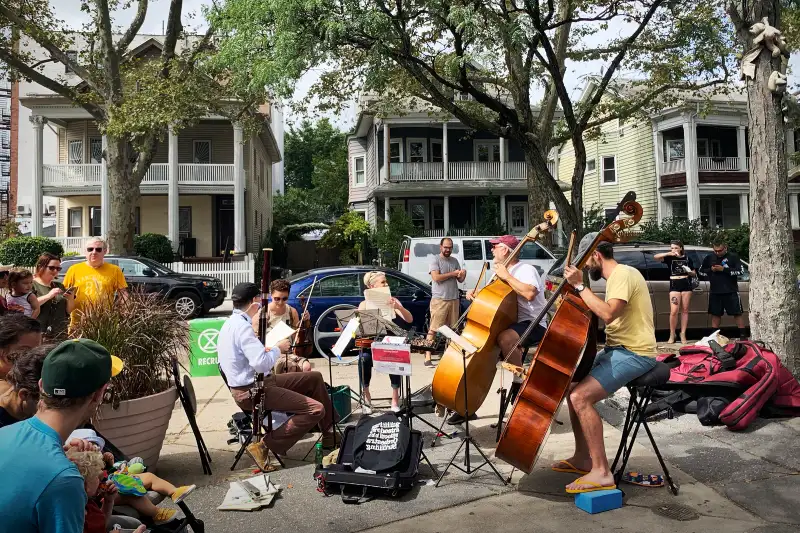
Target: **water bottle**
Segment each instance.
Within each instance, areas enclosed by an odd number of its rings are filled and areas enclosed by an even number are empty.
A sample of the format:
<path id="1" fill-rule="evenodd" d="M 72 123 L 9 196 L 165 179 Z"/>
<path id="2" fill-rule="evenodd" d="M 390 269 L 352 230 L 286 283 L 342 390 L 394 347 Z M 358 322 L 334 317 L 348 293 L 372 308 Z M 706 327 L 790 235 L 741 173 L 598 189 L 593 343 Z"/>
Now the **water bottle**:
<path id="1" fill-rule="evenodd" d="M 323 443 L 319 442 L 315 444 L 315 464 L 319 466 L 321 466 L 323 461 L 323 453 L 322 444 Z"/>

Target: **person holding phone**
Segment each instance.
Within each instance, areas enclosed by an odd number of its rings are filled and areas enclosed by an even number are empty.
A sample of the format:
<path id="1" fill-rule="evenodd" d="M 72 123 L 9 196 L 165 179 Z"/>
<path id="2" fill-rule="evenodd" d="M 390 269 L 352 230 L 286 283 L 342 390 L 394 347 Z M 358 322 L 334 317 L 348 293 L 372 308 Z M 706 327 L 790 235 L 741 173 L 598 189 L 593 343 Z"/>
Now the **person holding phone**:
<path id="1" fill-rule="evenodd" d="M 673 239 L 670 244 L 670 252 L 655 254 L 653 258 L 667 264 L 670 271 L 670 286 L 669 290 L 670 306 L 670 334 L 668 343 L 675 343 L 675 332 L 677 328 L 679 311 L 681 316 L 680 339 L 681 344 L 687 344 L 686 333 L 689 315 L 689 308 L 693 292 L 692 282 L 691 278 L 697 275 L 691 259 L 686 253 L 682 241 Z"/>
<path id="2" fill-rule="evenodd" d="M 727 242 L 721 241 L 714 241 L 713 246 L 714 253 L 706 256 L 699 271 L 710 281 L 709 308 L 709 313 L 711 317 L 712 328 L 717 329 L 720 325 L 722 315 L 726 313 L 734 317 L 739 331 L 739 338 L 746 339 L 745 324 L 742 306 L 738 290 L 738 276 L 744 273 L 743 267 L 738 255 L 728 250 Z"/>
<path id="3" fill-rule="evenodd" d="M 75 288 L 67 288 L 55 279 L 62 270 L 60 257 L 50 253 L 43 253 L 36 262 L 33 284 L 33 291 L 38 298 L 40 306 L 40 312 L 38 318 L 41 324 L 44 335 L 50 340 L 63 340 L 66 334 L 70 316 L 75 307 Z"/>

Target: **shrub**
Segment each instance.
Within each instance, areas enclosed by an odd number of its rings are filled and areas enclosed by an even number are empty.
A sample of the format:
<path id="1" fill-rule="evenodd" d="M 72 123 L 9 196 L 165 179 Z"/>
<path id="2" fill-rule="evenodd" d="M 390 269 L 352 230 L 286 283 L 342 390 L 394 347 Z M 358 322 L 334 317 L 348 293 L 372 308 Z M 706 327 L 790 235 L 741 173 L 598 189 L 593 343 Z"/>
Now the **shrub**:
<path id="1" fill-rule="evenodd" d="M 506 228 L 500 223 L 501 215 L 500 202 L 498 197 L 494 196 L 490 193 L 488 196 L 482 197 L 479 202 L 477 211 L 478 217 L 476 229 L 478 235 L 501 235 L 507 233 Z"/>
<path id="2" fill-rule="evenodd" d="M 637 239 L 668 243 L 673 240 L 680 240 L 687 245 L 712 246 L 713 242 L 719 238 L 727 243 L 730 249 L 736 253 L 744 260 L 749 260 L 749 224 L 730 229 L 716 229 L 703 227 L 699 219 L 690 221 L 680 218 L 668 217 L 663 219 L 660 223 L 654 220 L 648 221 L 641 225 L 641 232 L 637 235 Z"/>
<path id="3" fill-rule="evenodd" d="M 334 222 L 320 242 L 320 246 L 331 248 L 341 248 L 340 260 L 344 265 L 357 264 L 364 264 L 365 253 L 370 249 L 371 230 L 369 224 L 362 215 L 354 211 L 348 211 Z"/>
<path id="4" fill-rule="evenodd" d="M 151 259 L 160 263 L 170 263 L 174 261 L 174 254 L 171 243 L 165 235 L 152 233 L 146 233 L 134 237 L 134 254 Z"/>
<path id="5" fill-rule="evenodd" d="M 378 226 L 374 234 L 374 243 L 378 250 L 379 260 L 382 265 L 396 267 L 400 246 L 405 236 L 416 237 L 421 235 L 422 231 L 414 225 L 412 220 L 405 210 L 396 207 L 391 213 L 389 222 L 379 221 Z"/>
<path id="6" fill-rule="evenodd" d="M 187 323 L 176 314 L 173 304 L 157 294 L 135 289 L 128 292 L 127 298 L 116 301 L 112 298 L 102 298 L 95 302 L 87 302 L 80 311 L 76 311 L 76 320 L 69 334 L 74 338 L 88 338 L 96 341 L 124 362 L 125 368 L 120 374 L 112 379 L 115 402 L 140 398 L 166 391 L 171 385 L 172 360 L 188 352 L 189 346 L 189 332 Z"/>
<path id="7" fill-rule="evenodd" d="M 48 252 L 58 256 L 62 256 L 64 252 L 62 245 L 57 241 L 44 237 L 14 237 L 6 240 L 0 244 L 0 264 L 12 265 L 20 267 L 33 267 L 38 259 L 43 253 Z"/>

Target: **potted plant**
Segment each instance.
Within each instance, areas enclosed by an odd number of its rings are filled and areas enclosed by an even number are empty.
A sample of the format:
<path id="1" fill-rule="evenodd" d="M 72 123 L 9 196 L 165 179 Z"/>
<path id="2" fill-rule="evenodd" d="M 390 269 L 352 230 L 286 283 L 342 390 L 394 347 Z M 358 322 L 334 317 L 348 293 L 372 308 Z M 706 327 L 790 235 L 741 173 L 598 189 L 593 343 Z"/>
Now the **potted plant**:
<path id="1" fill-rule="evenodd" d="M 180 319 L 169 302 L 159 295 L 131 289 L 126 298 L 102 298 L 95 302 L 88 303 L 79 311 L 71 328 L 70 336 L 88 338 L 96 341 L 122 360 L 125 365 L 124 371 L 112 379 L 109 399 L 98 411 L 93 422 L 100 432 L 130 457 L 141 456 L 149 470 L 155 469 L 178 393 L 172 380 L 172 360 L 188 352 L 189 334 L 187 323 Z"/>

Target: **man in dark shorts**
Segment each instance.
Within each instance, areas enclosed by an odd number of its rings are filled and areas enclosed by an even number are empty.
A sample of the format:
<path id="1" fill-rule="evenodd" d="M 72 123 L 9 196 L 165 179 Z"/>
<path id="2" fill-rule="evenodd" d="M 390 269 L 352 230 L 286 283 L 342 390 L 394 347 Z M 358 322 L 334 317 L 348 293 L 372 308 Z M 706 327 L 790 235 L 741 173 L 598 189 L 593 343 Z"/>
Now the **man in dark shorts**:
<path id="1" fill-rule="evenodd" d="M 723 241 L 718 241 L 713 244 L 714 253 L 706 256 L 699 271 L 710 280 L 709 311 L 711 318 L 712 328 L 716 329 L 720 327 L 721 317 L 725 314 L 735 317 L 740 339 L 746 337 L 745 329 L 746 329 L 742 306 L 738 290 L 738 276 L 743 274 L 743 267 L 738 255 L 728 250 L 727 244 Z"/>

